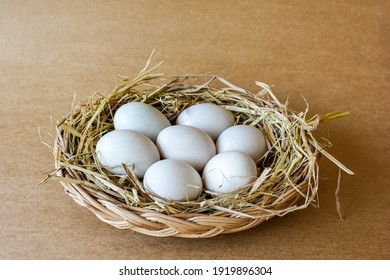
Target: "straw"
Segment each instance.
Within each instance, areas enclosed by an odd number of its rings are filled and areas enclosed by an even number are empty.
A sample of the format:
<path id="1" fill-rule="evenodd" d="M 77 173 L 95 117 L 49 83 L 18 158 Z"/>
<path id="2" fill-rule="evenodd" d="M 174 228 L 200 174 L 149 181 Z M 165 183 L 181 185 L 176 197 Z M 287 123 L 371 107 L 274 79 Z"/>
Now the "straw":
<path id="1" fill-rule="evenodd" d="M 324 150 L 323 146 L 314 138 L 313 133 L 320 123 L 348 115 L 338 111 L 320 116 L 315 115 L 307 119 L 308 109 L 304 112 L 296 112 L 278 100 L 267 84 L 256 82 L 260 90 L 256 93 L 252 93 L 233 84 L 221 77 L 212 74 L 196 75 L 178 75 L 167 80 L 163 74 L 156 71 L 162 62 L 151 67 L 153 53 L 136 78 L 118 76 L 122 83 L 108 95 L 94 94 L 87 103 L 74 106 L 70 113 L 56 125 L 55 144 L 52 149 L 55 161 L 55 170 L 47 175 L 46 179 L 59 180 L 68 194 L 79 204 L 86 207 L 102 220 L 118 228 L 128 228 L 144 234 L 156 236 L 174 236 L 190 238 L 204 238 L 226 233 L 231 233 L 249 229 L 275 216 L 281 216 L 317 203 L 319 162 L 320 155 L 325 156 L 346 173 L 353 174 L 349 169 Z M 258 162 L 259 176 L 254 182 L 236 191 L 220 195 L 216 195 L 205 190 L 196 201 L 179 202 L 169 201 L 162 203 L 156 200 L 146 192 L 141 181 L 127 168 L 127 175 L 114 175 L 100 165 L 96 157 L 95 149 L 97 141 L 106 133 L 113 130 L 113 115 L 119 107 L 130 102 L 143 102 L 158 108 L 173 124 L 181 111 L 192 105 L 202 103 L 214 103 L 232 112 L 237 124 L 246 124 L 256 127 L 264 133 L 270 151 Z M 336 194 L 338 211 L 340 207 L 338 198 L 339 184 Z"/>

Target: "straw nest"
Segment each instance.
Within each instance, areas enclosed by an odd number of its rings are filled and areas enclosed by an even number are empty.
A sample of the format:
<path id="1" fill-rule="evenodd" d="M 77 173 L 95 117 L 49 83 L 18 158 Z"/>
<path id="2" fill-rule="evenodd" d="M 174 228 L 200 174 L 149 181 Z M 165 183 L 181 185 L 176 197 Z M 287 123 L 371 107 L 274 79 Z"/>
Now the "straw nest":
<path id="1" fill-rule="evenodd" d="M 151 68 L 150 59 L 136 78 L 132 79 L 120 75 L 121 84 L 107 96 L 95 93 L 87 103 L 74 106 L 71 112 L 61 121 L 57 122 L 54 145 L 51 149 L 55 159 L 55 171 L 51 172 L 44 181 L 48 179 L 60 181 L 68 195 L 78 203 L 91 211 L 101 220 L 119 229 L 128 229 L 151 236 L 173 236 L 189 238 L 204 238 L 247 230 L 275 216 L 281 216 L 317 203 L 319 162 L 320 155 L 324 155 L 334 162 L 338 167 L 348 173 L 353 173 L 326 152 L 313 136 L 313 132 L 321 122 L 349 114 L 338 112 L 307 118 L 308 110 L 301 112 L 295 112 L 279 101 L 266 84 L 256 82 L 260 92 L 251 93 L 215 75 L 178 75 L 168 80 L 164 79 L 163 74 L 155 72 L 159 64 Z M 126 176 L 114 175 L 100 166 L 95 153 L 95 146 L 100 137 L 113 129 L 113 117 L 116 110 L 122 105 L 129 102 L 144 102 L 157 108 L 173 123 L 180 112 L 194 104 L 208 102 L 220 105 L 233 113 L 237 124 L 251 125 L 262 130 L 266 137 L 269 151 L 257 164 L 259 173 L 257 180 L 235 192 L 229 193 L 216 197 L 205 190 L 197 201 L 162 203 L 153 199 L 145 190 L 141 181 L 129 170 Z"/>

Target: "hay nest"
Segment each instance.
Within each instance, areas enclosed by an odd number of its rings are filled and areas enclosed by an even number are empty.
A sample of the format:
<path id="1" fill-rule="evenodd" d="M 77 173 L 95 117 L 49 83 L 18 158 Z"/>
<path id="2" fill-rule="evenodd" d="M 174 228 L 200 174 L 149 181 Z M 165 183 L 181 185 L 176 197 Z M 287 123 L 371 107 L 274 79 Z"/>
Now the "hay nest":
<path id="1" fill-rule="evenodd" d="M 78 105 L 61 121 L 57 123 L 54 144 L 51 148 L 55 159 L 55 171 L 50 173 L 44 181 L 48 179 L 60 181 L 68 195 L 78 203 L 91 211 L 101 220 L 117 228 L 127 229 L 153 236 L 173 236 L 189 238 L 204 238 L 247 230 L 275 216 L 281 216 L 317 203 L 318 179 L 320 155 L 324 155 L 346 172 L 353 173 L 326 152 L 313 136 L 313 132 L 319 123 L 349 114 L 338 112 L 307 118 L 308 110 L 296 113 L 278 100 L 266 84 L 255 82 L 260 89 L 258 93 L 251 93 L 215 75 L 179 75 L 168 80 L 164 79 L 163 74 L 154 72 L 160 64 L 150 68 L 151 57 L 137 77 L 132 79 L 120 75 L 121 84 L 107 96 L 95 93 L 87 103 Z M 180 112 L 194 104 L 208 102 L 217 104 L 232 112 L 237 124 L 244 124 L 256 127 L 262 130 L 266 137 L 269 150 L 258 164 L 259 175 L 256 181 L 236 191 L 215 197 L 205 190 L 197 201 L 162 203 L 153 199 L 145 190 L 141 181 L 129 170 L 127 175 L 114 175 L 102 167 L 96 159 L 95 146 L 100 137 L 113 129 L 113 117 L 116 110 L 122 105 L 129 102 L 144 102 L 157 108 L 173 123 Z"/>

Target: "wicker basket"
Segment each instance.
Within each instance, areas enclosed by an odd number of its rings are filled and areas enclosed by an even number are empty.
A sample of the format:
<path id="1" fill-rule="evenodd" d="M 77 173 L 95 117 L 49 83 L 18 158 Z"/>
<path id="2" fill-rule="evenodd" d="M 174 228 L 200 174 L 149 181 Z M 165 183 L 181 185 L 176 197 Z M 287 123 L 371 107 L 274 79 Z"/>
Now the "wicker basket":
<path id="1" fill-rule="evenodd" d="M 327 156 L 343 169 L 349 171 L 324 151 L 314 138 L 312 132 L 321 121 L 342 116 L 340 112 L 306 119 L 307 111 L 298 113 L 294 112 L 285 105 L 280 103 L 266 84 L 257 83 L 261 90 L 255 94 L 236 86 L 219 77 L 211 75 L 189 75 L 177 76 L 168 81 L 164 80 L 162 74 L 153 74 L 146 66 L 135 79 L 121 78 L 123 83 L 108 96 L 93 95 L 87 104 L 77 106 L 61 121 L 57 124 L 57 134 L 53 149 L 54 150 L 56 171 L 48 176 L 61 182 L 67 194 L 80 205 L 90 210 L 101 220 L 117 228 L 128 229 L 144 234 L 159 237 L 172 236 L 188 238 L 207 238 L 223 234 L 240 232 L 256 226 L 276 216 L 282 216 L 290 212 L 305 208 L 310 204 L 316 204 L 318 185 L 318 161 L 321 153 Z M 262 129 L 266 136 L 269 150 L 265 157 L 258 165 L 260 172 L 257 180 L 239 191 L 216 198 L 205 192 L 197 202 L 189 203 L 169 203 L 163 204 L 153 200 L 143 188 L 142 183 L 130 172 L 125 177 L 115 177 L 105 170 L 97 163 L 93 154 L 97 140 L 103 134 L 113 129 L 111 124 L 113 112 L 122 104 L 134 101 L 146 102 L 159 109 L 173 122 L 178 114 L 190 105 L 205 102 L 212 102 L 224 107 L 232 112 L 236 119 L 236 124 L 248 124 Z"/>

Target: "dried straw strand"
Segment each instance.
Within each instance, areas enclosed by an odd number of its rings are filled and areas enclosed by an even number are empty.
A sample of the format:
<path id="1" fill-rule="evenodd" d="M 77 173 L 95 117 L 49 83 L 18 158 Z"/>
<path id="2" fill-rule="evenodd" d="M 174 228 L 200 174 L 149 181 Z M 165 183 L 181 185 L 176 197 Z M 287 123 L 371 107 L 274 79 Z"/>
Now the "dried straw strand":
<path id="1" fill-rule="evenodd" d="M 207 238 L 222 234 L 238 232 L 255 226 L 275 216 L 282 216 L 306 207 L 317 202 L 319 161 L 320 155 L 327 157 L 346 173 L 353 174 L 350 170 L 332 156 L 317 142 L 312 133 L 320 123 L 347 115 L 338 111 L 320 116 L 316 115 L 307 119 L 308 109 L 304 112 L 295 112 L 277 99 L 267 84 L 256 82 L 260 89 L 258 93 L 252 93 L 235 85 L 220 77 L 212 74 L 196 75 L 178 75 L 166 81 L 162 73 L 154 73 L 161 63 L 151 67 L 153 52 L 145 66 L 134 79 L 123 76 L 118 77 L 122 83 L 107 96 L 95 94 L 86 103 L 75 106 L 69 114 L 56 125 L 55 145 L 51 148 L 55 159 L 55 169 L 46 179 L 59 180 L 68 194 L 79 204 L 87 208 L 103 221 L 121 229 L 129 229 L 144 234 L 155 236 L 174 236 L 188 238 Z M 113 114 L 120 106 L 129 102 L 144 102 L 157 108 L 173 123 L 180 112 L 193 104 L 210 102 L 217 104 L 231 111 L 235 118 L 237 124 L 245 124 L 253 126 L 263 131 L 270 151 L 257 163 L 260 174 L 254 182 L 234 192 L 216 196 L 205 190 L 198 200 L 185 202 L 155 201 L 144 189 L 142 183 L 129 169 L 124 176 L 113 175 L 96 161 L 95 148 L 98 139 L 113 128 Z M 339 194 L 340 181 L 336 193 L 337 208 L 340 214 Z"/>

